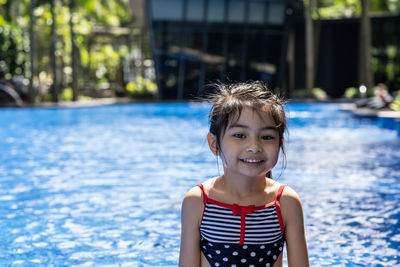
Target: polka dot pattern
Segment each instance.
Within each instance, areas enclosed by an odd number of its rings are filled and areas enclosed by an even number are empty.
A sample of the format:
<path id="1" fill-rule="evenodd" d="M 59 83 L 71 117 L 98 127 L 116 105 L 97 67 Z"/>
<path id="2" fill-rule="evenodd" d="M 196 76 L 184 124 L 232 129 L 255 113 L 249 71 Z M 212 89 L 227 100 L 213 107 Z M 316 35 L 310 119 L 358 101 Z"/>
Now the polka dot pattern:
<path id="1" fill-rule="evenodd" d="M 272 266 L 282 252 L 284 243 L 284 239 L 268 244 L 258 244 L 260 245 L 249 244 L 245 245 L 233 244 L 228 245 L 221 243 L 206 241 L 203 237 L 201 240 L 201 249 L 204 255 L 207 255 L 206 259 L 207 259 L 211 266 L 226 267 L 244 266 L 248 267 L 252 266 L 256 267 L 261 266 Z"/>

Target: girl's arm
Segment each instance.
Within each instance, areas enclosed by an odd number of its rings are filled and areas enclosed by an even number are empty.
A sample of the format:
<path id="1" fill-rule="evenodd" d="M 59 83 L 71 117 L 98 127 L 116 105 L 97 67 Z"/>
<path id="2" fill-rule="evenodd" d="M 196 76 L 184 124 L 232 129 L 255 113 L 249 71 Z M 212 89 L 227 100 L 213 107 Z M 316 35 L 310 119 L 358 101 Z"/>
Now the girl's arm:
<path id="1" fill-rule="evenodd" d="M 182 226 L 181 233 L 181 242 L 179 263 L 179 267 L 191 267 L 200 266 L 200 235 L 199 228 L 204 205 L 203 203 L 201 190 L 197 187 L 194 187 L 186 194 L 182 205 L 181 222 Z"/>
<path id="2" fill-rule="evenodd" d="M 280 201 L 283 220 L 285 227 L 285 234 L 287 245 L 287 249 L 288 267 L 302 267 L 309 266 L 309 262 L 304 227 L 303 215 L 301 201 L 299 197 L 296 192 L 292 189 L 290 187 L 286 186 L 284 190 Z"/>

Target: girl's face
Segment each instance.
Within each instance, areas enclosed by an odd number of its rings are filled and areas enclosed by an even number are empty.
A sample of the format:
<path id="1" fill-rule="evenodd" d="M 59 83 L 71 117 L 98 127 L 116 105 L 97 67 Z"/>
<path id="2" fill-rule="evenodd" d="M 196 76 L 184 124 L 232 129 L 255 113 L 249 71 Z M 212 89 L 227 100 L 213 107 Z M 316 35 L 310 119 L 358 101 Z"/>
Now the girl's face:
<path id="1" fill-rule="evenodd" d="M 276 165 L 279 154 L 279 134 L 274 121 L 269 114 L 255 111 L 249 107 L 245 107 L 242 112 L 238 120 L 228 124 L 227 128 L 221 139 L 220 153 L 216 152 L 222 157 L 225 175 L 236 175 L 250 177 L 264 176 Z"/>

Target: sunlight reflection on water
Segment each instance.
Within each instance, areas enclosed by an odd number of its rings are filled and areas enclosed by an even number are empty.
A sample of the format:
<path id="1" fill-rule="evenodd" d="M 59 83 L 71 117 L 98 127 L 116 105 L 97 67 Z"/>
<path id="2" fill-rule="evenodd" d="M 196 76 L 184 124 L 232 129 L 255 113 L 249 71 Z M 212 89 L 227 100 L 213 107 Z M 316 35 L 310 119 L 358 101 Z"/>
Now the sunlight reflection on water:
<path id="1" fill-rule="evenodd" d="M 179 252 L 180 218 L 180 206 L 184 193 L 194 185 L 221 172 L 206 143 L 208 106 L 201 104 L 146 104 L 70 109 L 0 109 L 0 137 L 2 141 L 0 157 L 0 225 L 0 266 L 176 266 Z M 289 135 L 287 139 L 287 167 L 282 171 L 280 163 L 274 173 L 280 181 L 292 187 L 302 196 L 310 258 L 313 266 L 388 265 L 399 265 L 400 173 L 400 140 L 394 131 L 378 128 L 376 121 L 352 117 L 349 113 L 338 111 L 338 105 L 330 104 L 303 105 L 289 104 Z"/>

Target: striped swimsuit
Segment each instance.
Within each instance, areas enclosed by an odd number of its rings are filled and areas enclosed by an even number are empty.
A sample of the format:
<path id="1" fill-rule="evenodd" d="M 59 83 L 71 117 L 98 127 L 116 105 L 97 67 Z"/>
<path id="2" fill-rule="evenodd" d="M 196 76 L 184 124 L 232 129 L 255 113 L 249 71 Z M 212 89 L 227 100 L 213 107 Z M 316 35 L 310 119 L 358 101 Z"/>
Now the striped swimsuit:
<path id="1" fill-rule="evenodd" d="M 202 184 L 198 184 L 203 193 L 204 209 L 200 229 L 201 240 L 200 242 L 201 250 L 211 266 L 229 267 L 250 266 L 273 266 L 283 249 L 284 243 L 284 230 L 279 200 L 285 185 L 281 185 L 274 201 L 263 206 L 242 206 L 235 204 L 226 204 L 215 200 L 208 197 Z"/>

